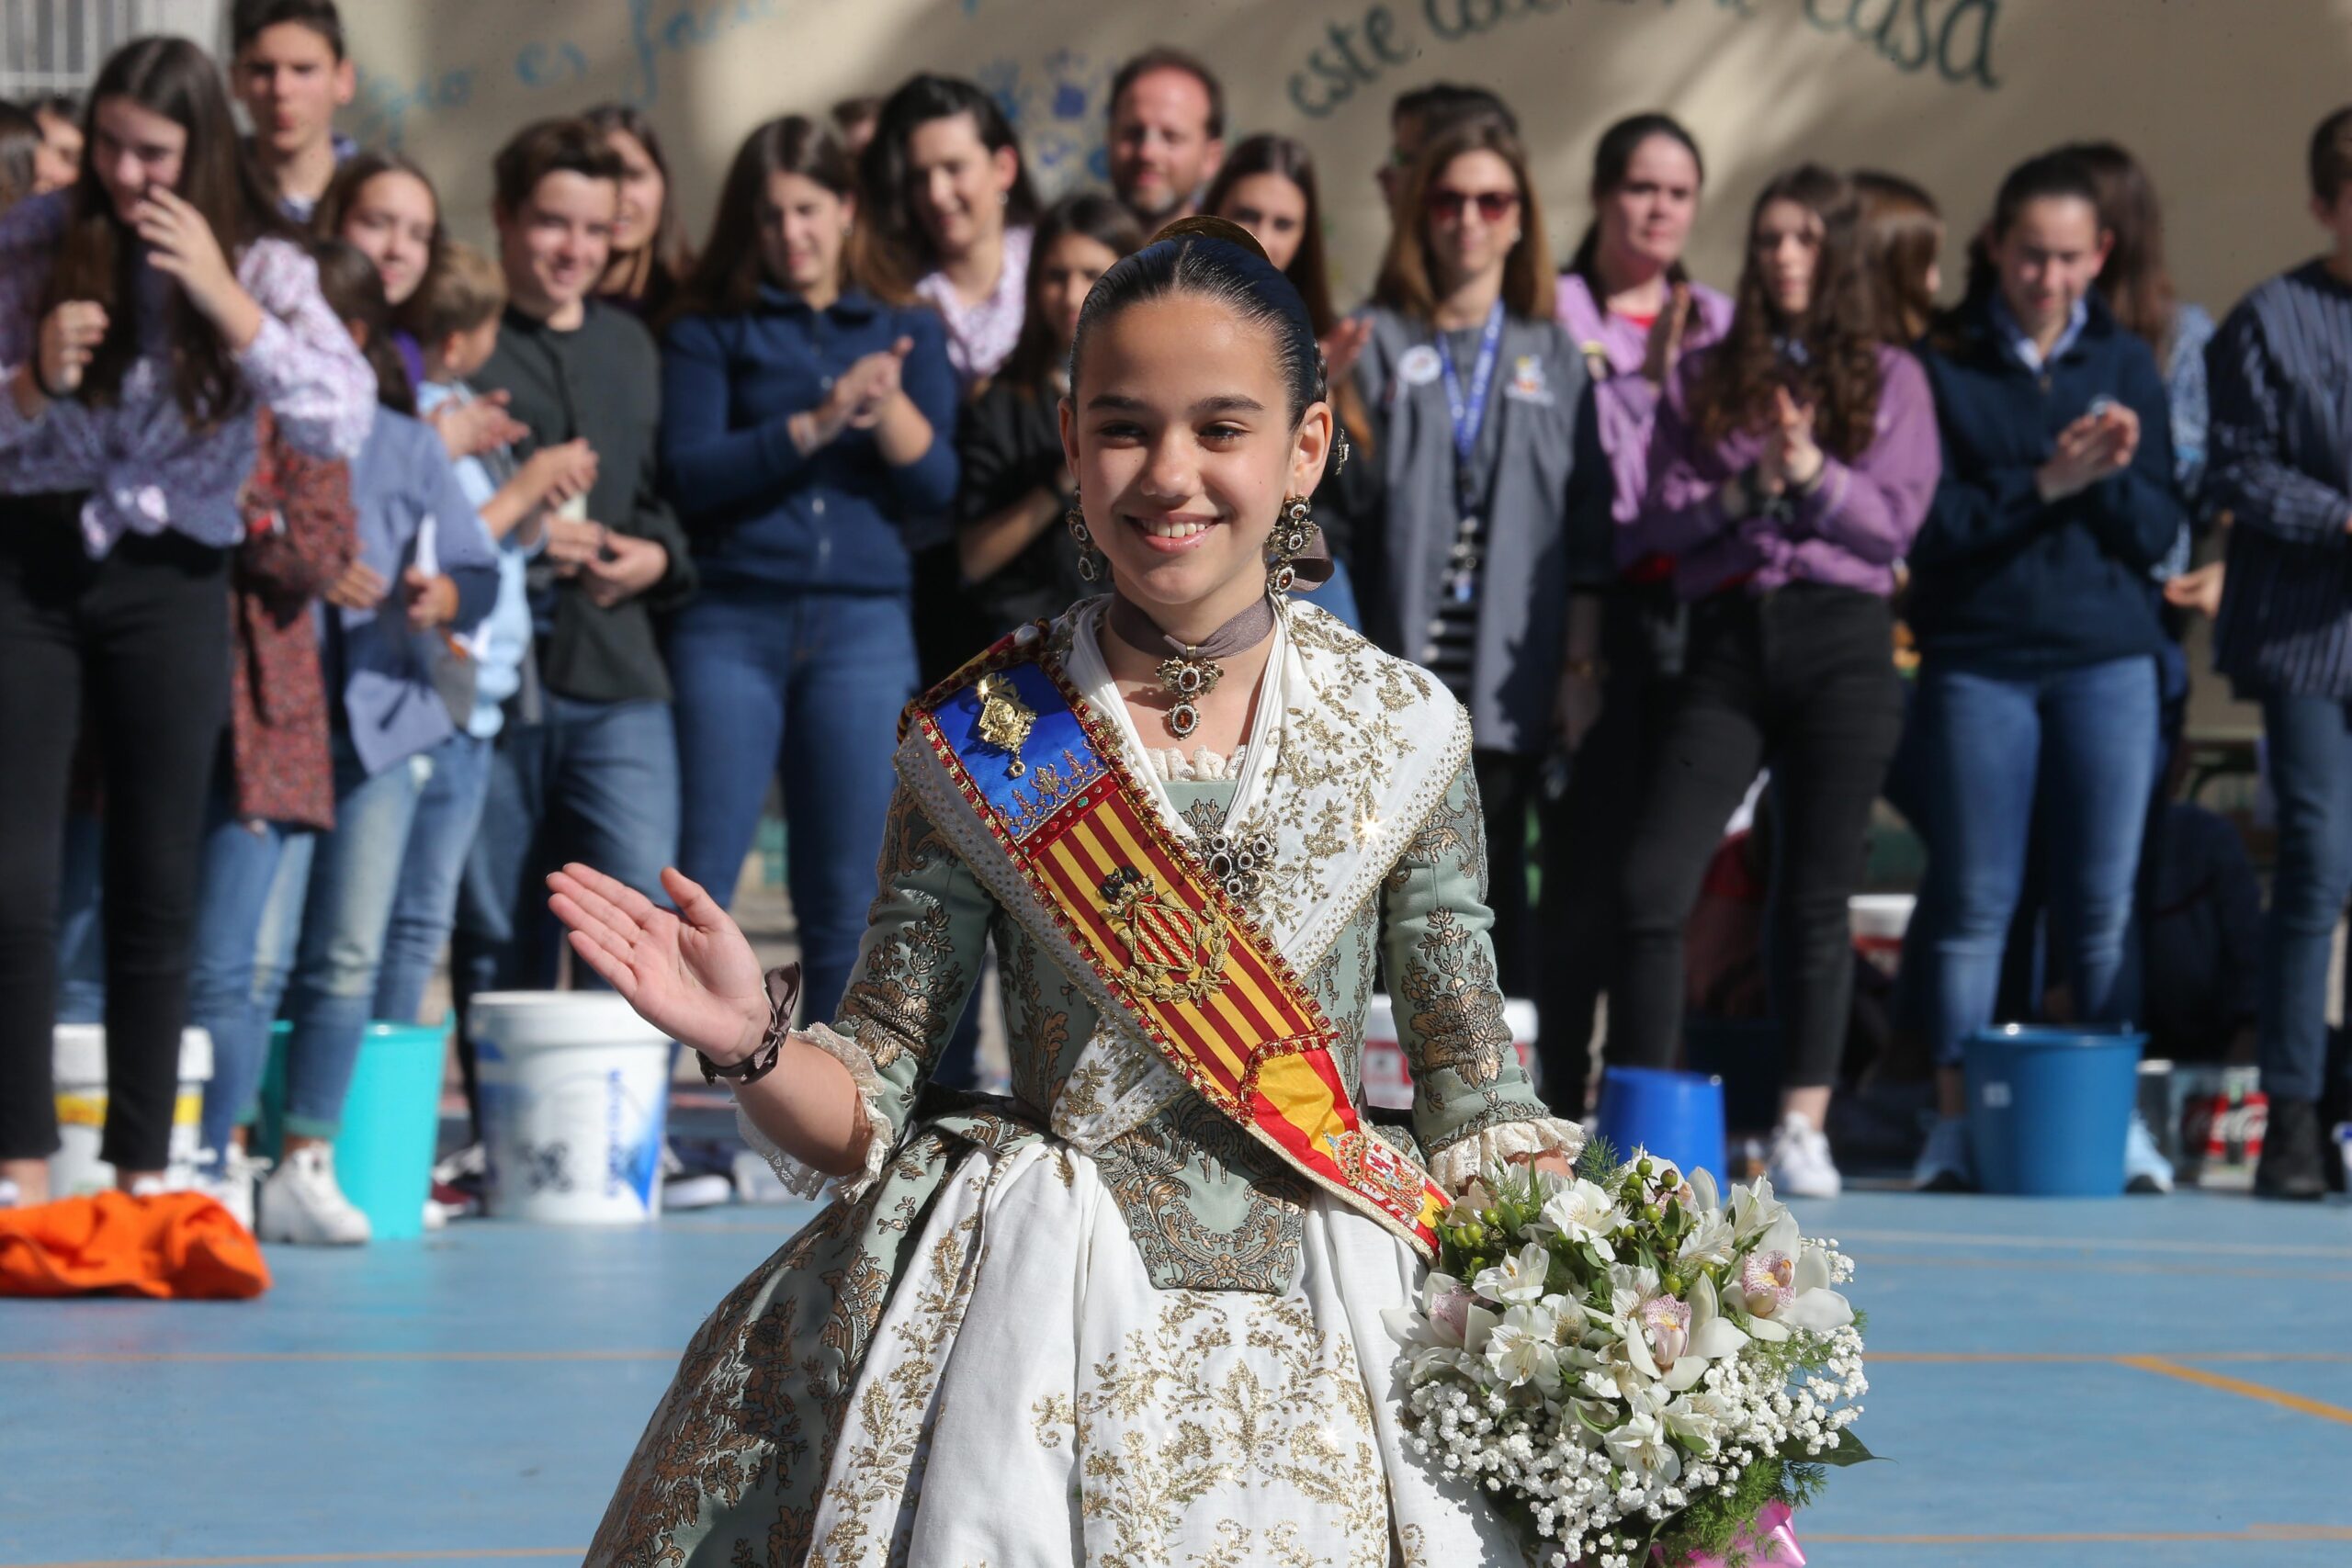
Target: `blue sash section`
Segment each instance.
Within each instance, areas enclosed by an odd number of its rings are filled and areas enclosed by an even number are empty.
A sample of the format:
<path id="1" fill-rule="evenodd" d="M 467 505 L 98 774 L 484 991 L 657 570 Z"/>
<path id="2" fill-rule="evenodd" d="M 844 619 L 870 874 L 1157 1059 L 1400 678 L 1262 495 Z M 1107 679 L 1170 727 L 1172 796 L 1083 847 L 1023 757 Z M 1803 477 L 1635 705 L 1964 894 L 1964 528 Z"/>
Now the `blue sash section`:
<path id="1" fill-rule="evenodd" d="M 1105 773 L 1106 768 L 1051 677 L 1035 662 L 1023 660 L 997 672 L 998 679 L 1009 679 L 1023 705 L 1037 716 L 1020 750 L 1025 772 L 1017 779 L 1008 773 L 1012 754 L 978 735 L 982 702 L 975 682 L 959 689 L 930 710 L 938 728 L 962 763 L 969 783 L 1017 840 L 1040 828 L 1062 804 Z"/>

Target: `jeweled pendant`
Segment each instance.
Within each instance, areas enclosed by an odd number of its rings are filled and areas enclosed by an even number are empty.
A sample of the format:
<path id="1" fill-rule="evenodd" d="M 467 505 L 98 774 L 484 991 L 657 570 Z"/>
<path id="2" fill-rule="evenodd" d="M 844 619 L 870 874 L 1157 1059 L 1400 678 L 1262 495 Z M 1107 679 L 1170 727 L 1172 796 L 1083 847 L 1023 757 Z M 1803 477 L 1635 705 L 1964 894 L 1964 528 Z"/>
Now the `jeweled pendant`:
<path id="1" fill-rule="evenodd" d="M 1198 658 L 1172 656 L 1160 661 L 1155 671 L 1163 690 L 1177 700 L 1168 715 L 1168 725 L 1174 737 L 1180 739 L 1189 737 L 1199 725 L 1197 700 L 1215 690 L 1224 673 L 1220 665 Z"/>
<path id="2" fill-rule="evenodd" d="M 1198 727 L 1201 718 L 1196 705 L 1190 699 L 1179 701 L 1170 711 L 1167 716 L 1167 724 L 1172 735 L 1179 739 L 1188 738 Z"/>

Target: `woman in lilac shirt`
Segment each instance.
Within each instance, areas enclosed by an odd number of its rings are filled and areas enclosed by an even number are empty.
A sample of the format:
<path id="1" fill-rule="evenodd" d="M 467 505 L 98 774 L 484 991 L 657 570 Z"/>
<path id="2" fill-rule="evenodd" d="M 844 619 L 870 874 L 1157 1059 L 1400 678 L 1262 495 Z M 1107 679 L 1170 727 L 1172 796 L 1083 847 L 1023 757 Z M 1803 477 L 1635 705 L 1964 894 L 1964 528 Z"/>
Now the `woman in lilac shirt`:
<path id="1" fill-rule="evenodd" d="M 229 687 L 228 559 L 248 531 L 239 495 L 255 457 L 255 405 L 268 407 L 284 439 L 311 455 L 345 458 L 358 452 L 374 417 L 373 375 L 319 294 L 315 265 L 290 239 L 240 152 L 223 84 L 209 57 L 185 39 L 145 38 L 118 51 L 96 78 L 78 182 L 0 215 L 0 730 L 21 741 L 0 783 L 0 1183 L 32 1200 L 45 1191 L 45 1157 L 58 1147 L 50 1068 L 56 982 L 54 923 L 69 767 L 85 708 L 105 790 L 109 1109 L 101 1151 L 127 1190 L 152 1184 L 164 1169 L 170 1135 L 208 785 L 225 724 Z"/>
<path id="2" fill-rule="evenodd" d="M 1596 147 L 1590 187 L 1594 216 L 1555 291 L 1555 318 L 1580 352 L 1592 378 L 1598 430 L 1612 479 L 1610 517 L 1577 549 L 1559 722 L 1575 756 L 1564 794 L 1546 807 L 1544 882 L 1565 891 L 1558 962 L 1545 965 L 1538 988 L 1545 1077 L 1564 1115 L 1581 1115 L 1598 1002 L 1607 982 L 1618 935 L 1617 883 L 1650 760 L 1680 664 L 1685 615 L 1667 580 L 1669 565 L 1621 559 L 1618 546 L 1639 513 L 1647 481 L 1649 445 L 1660 389 L 1680 357 L 1719 340 L 1733 313 L 1729 298 L 1690 278 L 1681 258 L 1692 230 L 1703 182 L 1703 162 L 1691 133 L 1667 114 L 1643 112 L 1610 126 Z"/>
<path id="3" fill-rule="evenodd" d="M 1634 550 L 1673 558 L 1675 592 L 1693 608 L 1687 667 L 1623 870 L 1624 954 L 1612 997 L 1610 1061 L 1631 1066 L 1670 1066 L 1681 1040 L 1684 927 L 1725 823 L 1764 766 L 1774 773 L 1786 967 L 1774 987 L 1784 1043 L 1783 1120 L 1772 1145 L 1772 1181 L 1786 1193 L 1835 1196 L 1840 1182 L 1821 1130 L 1845 1032 L 1851 961 L 1846 905 L 1860 878 L 1866 822 L 1901 731 L 1889 602 L 1900 561 L 1927 513 L 1941 468 L 1934 410 L 1921 367 L 1905 351 L 1880 344 L 1860 246 L 1857 197 L 1846 177 L 1806 164 L 1774 179 L 1756 205 L 1735 320 L 1722 343 L 1679 366 L 1659 405 L 1647 497 L 1629 535 Z"/>

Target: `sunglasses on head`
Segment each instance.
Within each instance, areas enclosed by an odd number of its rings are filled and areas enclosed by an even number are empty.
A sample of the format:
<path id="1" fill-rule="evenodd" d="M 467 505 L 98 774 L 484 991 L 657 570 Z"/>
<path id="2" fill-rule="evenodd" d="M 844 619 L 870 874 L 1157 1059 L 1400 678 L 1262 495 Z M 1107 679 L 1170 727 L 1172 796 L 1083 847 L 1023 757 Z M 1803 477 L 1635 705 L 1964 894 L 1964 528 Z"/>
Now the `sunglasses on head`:
<path id="1" fill-rule="evenodd" d="M 1516 193 L 1498 191 L 1469 193 L 1440 186 L 1427 192 L 1426 204 L 1430 215 L 1442 220 L 1458 221 L 1469 207 L 1475 205 L 1482 220 L 1488 224 L 1499 222 L 1518 206 L 1519 198 Z"/>

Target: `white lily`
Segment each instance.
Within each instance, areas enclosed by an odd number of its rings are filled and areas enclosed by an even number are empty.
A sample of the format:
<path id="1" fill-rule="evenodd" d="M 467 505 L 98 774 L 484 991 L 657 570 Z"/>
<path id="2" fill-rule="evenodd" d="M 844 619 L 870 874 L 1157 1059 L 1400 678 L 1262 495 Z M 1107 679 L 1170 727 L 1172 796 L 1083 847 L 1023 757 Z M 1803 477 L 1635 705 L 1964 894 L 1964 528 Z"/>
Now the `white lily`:
<path id="1" fill-rule="evenodd" d="M 1692 1205 L 1695 1212 L 1702 1214 L 1712 1214 L 1719 1212 L 1720 1204 L 1717 1185 L 1711 1174 L 1702 1168 L 1690 1172 L 1689 1183 L 1692 1190 Z"/>
<path id="2" fill-rule="evenodd" d="M 1718 1446 L 1723 1432 L 1733 1424 L 1738 1413 L 1733 1401 L 1718 1393 L 1693 1389 L 1679 1395 L 1663 1414 L 1666 1426 L 1673 1435 L 1710 1451 Z"/>
<path id="3" fill-rule="evenodd" d="M 1737 1247 L 1734 1224 L 1730 1217 L 1719 1210 L 1702 1211 L 1694 1227 L 1677 1247 L 1676 1259 L 1688 1266 L 1708 1265 L 1722 1267 L 1731 1264 L 1736 1256 Z"/>
<path id="4" fill-rule="evenodd" d="M 1446 1224 L 1459 1226 L 1475 1221 L 1487 1211 L 1494 1206 L 1495 1199 L 1482 1180 L 1474 1178 L 1449 1209 L 1444 1218 Z"/>
<path id="5" fill-rule="evenodd" d="M 1544 1203 L 1534 1224 L 1539 1233 L 1559 1235 L 1571 1242 L 1590 1245 L 1603 1263 L 1614 1262 L 1614 1253 L 1609 1236 L 1626 1224 L 1627 1216 L 1608 1191 L 1587 1179 L 1577 1178 L 1558 1187 Z"/>
<path id="6" fill-rule="evenodd" d="M 1558 1393 L 1562 1384 L 1556 1343 L 1558 1325 L 1556 1316 L 1539 1303 L 1511 1305 L 1488 1337 L 1484 1353 L 1486 1361 L 1509 1386 L 1516 1387 L 1532 1382 L 1546 1396 Z"/>
<path id="7" fill-rule="evenodd" d="M 1768 1232 L 1782 1220 L 1790 1217 L 1786 1207 L 1775 1200 L 1769 1178 L 1758 1178 L 1753 1184 L 1734 1186 L 1731 1204 L 1736 1237 L 1742 1245 Z"/>
<path id="8" fill-rule="evenodd" d="M 1384 1325 L 1401 1348 L 1408 1351 L 1429 1348 L 1480 1353 L 1498 1319 L 1497 1313 L 1478 1303 L 1476 1294 L 1457 1278 L 1433 1270 L 1425 1280 L 1419 1311 L 1387 1307 L 1381 1312 Z"/>
<path id="9" fill-rule="evenodd" d="M 1551 1265 L 1550 1254 L 1541 1243 L 1530 1242 L 1500 1263 L 1481 1270 L 1471 1284 L 1481 1296 L 1510 1305 L 1538 1303 L 1545 1293 L 1545 1282 Z"/>
<path id="10" fill-rule="evenodd" d="M 1625 1420 L 1607 1433 L 1604 1439 L 1611 1460 L 1623 1469 L 1668 1484 L 1680 1475 L 1680 1459 L 1668 1431 L 1664 1415 L 1665 1400 L 1652 1391 L 1636 1391 L 1627 1396 L 1629 1414 Z"/>

